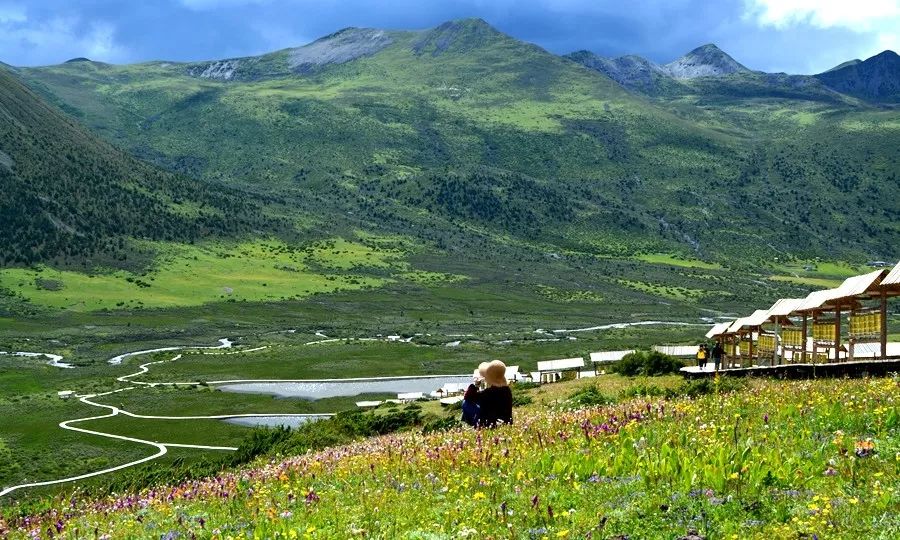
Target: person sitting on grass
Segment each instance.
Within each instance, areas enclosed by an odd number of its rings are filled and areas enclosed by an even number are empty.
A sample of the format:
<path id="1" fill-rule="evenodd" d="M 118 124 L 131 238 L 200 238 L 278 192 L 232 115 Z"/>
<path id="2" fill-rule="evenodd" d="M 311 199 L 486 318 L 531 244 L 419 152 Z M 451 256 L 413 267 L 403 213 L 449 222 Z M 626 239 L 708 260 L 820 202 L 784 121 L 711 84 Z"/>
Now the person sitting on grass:
<path id="1" fill-rule="evenodd" d="M 477 427 L 494 427 L 501 423 L 506 424 L 512 424 L 512 394 L 506 379 L 506 366 L 501 360 L 495 360 L 486 364 L 479 365 L 479 373 L 483 379 L 484 389 L 479 391 L 478 385 L 474 383 L 467 389 L 466 396 L 471 398 L 478 406 L 477 418 L 474 424 Z"/>
<path id="2" fill-rule="evenodd" d="M 462 421 L 473 427 L 477 426 L 479 409 L 478 396 L 479 389 L 484 380 L 484 372 L 489 363 L 483 361 L 478 368 L 478 374 L 474 376 L 473 381 L 466 390 L 462 403 Z"/>

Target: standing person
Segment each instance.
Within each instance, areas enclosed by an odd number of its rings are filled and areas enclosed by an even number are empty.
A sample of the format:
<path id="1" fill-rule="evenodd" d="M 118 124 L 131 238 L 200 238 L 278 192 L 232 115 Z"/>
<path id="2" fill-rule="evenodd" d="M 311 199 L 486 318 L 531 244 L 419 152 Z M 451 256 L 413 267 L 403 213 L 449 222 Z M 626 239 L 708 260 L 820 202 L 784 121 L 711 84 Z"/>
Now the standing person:
<path id="1" fill-rule="evenodd" d="M 476 427 L 495 427 L 499 424 L 512 424 L 512 394 L 506 379 L 506 366 L 501 360 L 494 360 L 486 365 L 483 369 L 479 368 L 480 374 L 482 372 L 485 389 L 480 391 L 474 383 L 469 386 L 466 395 L 472 395 L 478 406 L 478 413 L 476 421 Z"/>
<path id="2" fill-rule="evenodd" d="M 473 381 L 469 386 L 465 392 L 462 404 L 462 420 L 467 424 L 474 427 L 477 426 L 479 413 L 478 395 L 479 389 L 484 380 L 485 369 L 490 364 L 487 362 L 483 362 L 479 365 L 477 375 L 473 376 Z"/>
<path id="3" fill-rule="evenodd" d="M 705 369 L 706 361 L 707 361 L 708 351 L 706 343 L 702 343 L 698 348 L 696 355 L 698 367 L 702 370 Z"/>
<path id="4" fill-rule="evenodd" d="M 722 361 L 724 353 L 724 349 L 720 341 L 717 341 L 712 350 L 712 356 L 714 364 L 715 371 L 718 372 L 720 368 Z"/>

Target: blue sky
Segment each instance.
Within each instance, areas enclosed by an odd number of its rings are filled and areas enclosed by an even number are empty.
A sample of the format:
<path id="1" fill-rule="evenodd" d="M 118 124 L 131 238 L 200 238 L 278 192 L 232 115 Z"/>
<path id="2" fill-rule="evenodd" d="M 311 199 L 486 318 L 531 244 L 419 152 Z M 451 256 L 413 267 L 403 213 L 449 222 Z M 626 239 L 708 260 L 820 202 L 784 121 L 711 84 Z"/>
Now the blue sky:
<path id="1" fill-rule="evenodd" d="M 381 1 L 341 0 L 0 0 L 0 61 L 15 65 L 46 65 L 81 56 L 117 64 L 159 59 L 182 61 L 244 56 L 300 45 L 347 26 L 411 29 L 427 28 L 453 18 L 480 17 L 506 33 L 560 54 L 583 48 L 604 55 L 638 54 L 659 62 L 669 62 L 700 44 L 714 43 L 752 69 L 798 73 L 817 73 L 851 58 L 866 58 L 886 49 L 900 50 L 900 0 L 708 0 L 646 0 L 642 1 L 568 0 L 462 0 L 458 1 L 406 0 Z"/>

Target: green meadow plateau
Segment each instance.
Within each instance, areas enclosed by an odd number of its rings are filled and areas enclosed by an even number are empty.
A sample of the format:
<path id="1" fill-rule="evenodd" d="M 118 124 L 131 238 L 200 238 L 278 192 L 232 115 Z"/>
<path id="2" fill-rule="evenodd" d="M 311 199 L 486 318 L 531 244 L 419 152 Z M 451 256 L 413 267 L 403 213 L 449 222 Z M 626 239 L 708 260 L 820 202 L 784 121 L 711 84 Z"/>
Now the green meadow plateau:
<path id="1" fill-rule="evenodd" d="M 477 363 L 498 357 L 532 372 L 538 361 L 663 344 L 698 344 L 711 324 L 869 272 L 866 264 L 900 259 L 900 56 L 889 50 L 867 59 L 833 58 L 835 68 L 813 76 L 752 71 L 711 43 L 662 65 L 635 55 L 607 59 L 587 50 L 558 55 L 499 31 L 480 19 L 460 19 L 420 31 L 346 28 L 304 45 L 255 56 L 193 62 L 157 61 L 118 65 L 81 58 L 39 68 L 0 64 L 0 536 L 29 533 L 77 538 L 199 537 L 544 538 L 640 538 L 640 515 L 653 538 L 672 538 L 698 528 L 717 538 L 828 538 L 829 523 L 847 537 L 887 538 L 897 527 L 897 460 L 897 380 L 792 383 L 787 393 L 775 381 L 691 386 L 670 375 L 651 380 L 609 374 L 596 388 L 581 380 L 514 391 L 527 427 L 491 442 L 453 428 L 440 440 L 457 417 L 431 402 L 360 413 L 354 401 L 392 397 L 380 389 L 308 399 L 292 394 L 219 391 L 223 382 L 470 374 Z M 226 415 L 327 415 L 342 414 L 291 430 L 255 430 Z M 645 442 L 683 450 L 699 440 L 708 466 L 692 477 L 681 468 L 691 456 L 646 454 Z M 194 480 L 145 504 L 109 502 L 114 494 Z M 467 534 L 450 507 L 457 488 L 471 496 L 474 534 Z M 840 501 L 849 517 L 830 523 L 816 494 Z M 517 483 L 495 489 L 478 459 Z M 850 438 L 874 437 L 879 457 L 869 459 Z M 373 506 L 395 513 L 396 531 L 366 513 Z M 215 487 L 208 478 L 253 462 L 263 473 L 230 473 Z M 900 313 L 892 303 L 887 325 L 892 341 L 900 341 Z M 353 527 L 314 514 L 319 503 L 335 515 L 354 515 Z M 335 495 L 343 490 L 371 503 L 345 508 Z M 359 440 L 414 427 L 412 438 Z M 108 502 L 67 504 L 72 490 Z M 468 453 L 462 470 L 447 454 L 457 444 Z M 307 455 L 283 471 L 273 460 L 282 455 Z M 184 493 L 220 498 L 207 510 Z M 820 487 L 831 474 L 833 470 L 847 491 Z M 599 413 L 567 412 L 578 405 L 611 407 Z M 437 525 L 411 536 L 417 517 Z M 643 500 L 624 510 L 601 501 Z M 550 425 L 546 443 L 527 429 Z M 575 494 L 595 493 L 591 510 Z M 405 455 L 420 465 L 405 477 Z M 377 463 L 402 471 L 389 479 Z M 427 486 L 422 500 L 404 490 Z M 558 497 L 537 494 L 544 481 Z M 81 515 L 64 527 L 53 520 Z M 812 432 L 792 428 L 808 419 Z"/>

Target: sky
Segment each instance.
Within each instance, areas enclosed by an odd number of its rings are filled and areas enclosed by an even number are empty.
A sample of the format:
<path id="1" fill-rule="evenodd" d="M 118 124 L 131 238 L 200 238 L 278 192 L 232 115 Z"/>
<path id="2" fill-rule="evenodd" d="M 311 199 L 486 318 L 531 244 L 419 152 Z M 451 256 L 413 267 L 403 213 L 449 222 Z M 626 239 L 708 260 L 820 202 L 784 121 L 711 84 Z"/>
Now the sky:
<path id="1" fill-rule="evenodd" d="M 821 72 L 851 58 L 865 59 L 887 49 L 900 52 L 900 0 L 645 0 L 641 1 L 569 0 L 177 0 L 0 0 L 0 61 L 17 66 L 48 65 L 79 56 L 112 63 L 129 63 L 153 60 L 194 61 L 254 55 L 303 44 L 348 26 L 422 30 L 456 18 L 480 17 L 503 32 L 558 54 L 584 49 L 606 56 L 637 54 L 661 63 L 672 61 L 697 46 L 712 42 L 751 69 L 806 74 Z"/>

